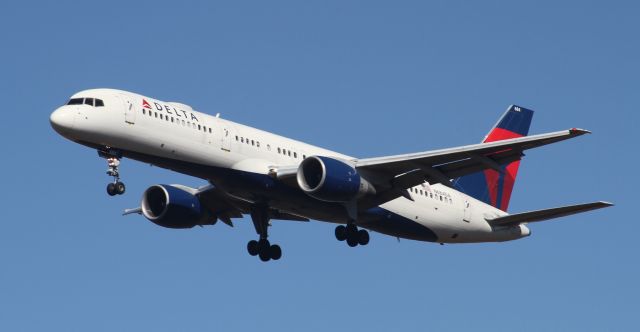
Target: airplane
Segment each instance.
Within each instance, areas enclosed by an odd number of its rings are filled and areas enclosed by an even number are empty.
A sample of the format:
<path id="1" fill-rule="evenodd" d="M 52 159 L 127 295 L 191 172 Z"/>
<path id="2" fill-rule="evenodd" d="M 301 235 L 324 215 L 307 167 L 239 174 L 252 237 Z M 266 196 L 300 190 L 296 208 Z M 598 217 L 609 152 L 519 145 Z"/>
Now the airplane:
<path id="1" fill-rule="evenodd" d="M 263 261 L 281 259 L 282 251 L 279 245 L 269 243 L 268 232 L 272 220 L 310 221 L 315 220 L 337 224 L 334 237 L 352 247 L 369 244 L 369 230 L 399 238 L 444 244 L 511 241 L 531 235 L 527 224 L 612 206 L 609 202 L 601 201 L 512 214 L 507 212 L 523 151 L 585 135 L 591 132 L 577 128 L 528 136 L 533 110 L 511 104 L 481 143 L 416 153 L 368 158 L 352 157 L 227 120 L 196 111 L 186 104 L 164 101 L 125 91 L 112 89 L 90 89 L 73 94 L 66 104 L 57 108 L 49 117 L 53 129 L 63 137 L 96 150 L 108 163 L 107 174 L 113 178 L 106 188 L 109 195 L 122 195 L 126 188 L 120 177 L 120 160 L 124 157 L 203 179 L 208 183 L 197 188 L 182 185 L 155 184 L 144 190 L 139 207 L 124 210 L 123 215 L 140 214 L 159 226 L 175 229 L 185 229 L 222 222 L 233 227 L 233 220 L 249 214 L 259 239 L 247 243 L 247 252 Z"/>

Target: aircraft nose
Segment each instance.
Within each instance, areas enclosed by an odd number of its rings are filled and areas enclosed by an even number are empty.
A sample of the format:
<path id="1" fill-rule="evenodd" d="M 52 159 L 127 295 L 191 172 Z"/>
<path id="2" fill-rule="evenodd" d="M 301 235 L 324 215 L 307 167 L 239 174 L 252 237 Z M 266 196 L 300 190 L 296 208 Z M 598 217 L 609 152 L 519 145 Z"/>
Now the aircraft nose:
<path id="1" fill-rule="evenodd" d="M 59 133 L 62 134 L 72 129 L 74 124 L 74 115 L 72 110 L 68 109 L 63 106 L 57 109 L 51 114 L 50 119 L 51 126 Z"/>

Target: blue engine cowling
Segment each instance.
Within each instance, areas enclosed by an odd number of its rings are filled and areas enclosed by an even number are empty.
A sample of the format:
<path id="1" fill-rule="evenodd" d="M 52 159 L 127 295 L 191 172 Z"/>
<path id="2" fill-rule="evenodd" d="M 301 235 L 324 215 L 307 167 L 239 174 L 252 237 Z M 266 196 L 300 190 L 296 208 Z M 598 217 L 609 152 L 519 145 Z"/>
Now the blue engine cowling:
<path id="1" fill-rule="evenodd" d="M 150 187 L 144 192 L 141 205 L 143 215 L 152 222 L 160 226 L 177 229 L 186 228 L 191 228 L 200 224 L 204 214 L 198 197 L 180 188 L 168 185 L 161 185 L 155 185 Z"/>
<path id="2" fill-rule="evenodd" d="M 307 194 L 319 200 L 330 202 L 347 202 L 357 197 L 373 191 L 373 186 L 359 175 L 356 169 L 350 165 L 342 161 L 328 157 L 316 156 L 310 156 L 302 161 L 297 172 L 297 181 L 300 188 Z"/>

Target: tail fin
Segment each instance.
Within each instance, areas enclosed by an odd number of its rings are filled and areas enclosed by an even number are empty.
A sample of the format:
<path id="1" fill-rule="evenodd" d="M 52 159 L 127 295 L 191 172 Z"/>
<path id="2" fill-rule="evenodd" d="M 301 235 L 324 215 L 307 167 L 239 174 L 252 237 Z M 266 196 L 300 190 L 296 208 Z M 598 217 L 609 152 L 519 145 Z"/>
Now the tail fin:
<path id="1" fill-rule="evenodd" d="M 520 163 L 520 159 L 500 166 L 504 172 L 497 172 L 496 170 L 490 169 L 458 178 L 454 181 L 454 185 L 457 189 L 466 194 L 502 210 L 507 211 L 508 206 Z M 491 142 L 526 136 L 527 137 L 533 114 L 533 111 L 516 105 L 511 105 L 497 123 L 485 137 L 483 143 Z"/>

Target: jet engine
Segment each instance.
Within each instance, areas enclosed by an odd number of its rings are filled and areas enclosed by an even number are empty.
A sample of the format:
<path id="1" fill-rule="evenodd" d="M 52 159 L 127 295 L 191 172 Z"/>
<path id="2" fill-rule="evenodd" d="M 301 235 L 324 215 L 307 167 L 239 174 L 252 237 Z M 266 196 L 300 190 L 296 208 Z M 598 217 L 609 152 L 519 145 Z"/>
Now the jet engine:
<path id="1" fill-rule="evenodd" d="M 299 186 L 306 194 L 319 200 L 330 202 L 347 202 L 355 198 L 371 193 L 375 193 L 374 187 L 370 183 L 360 176 L 355 168 L 343 161 L 329 157 L 315 156 L 310 156 L 303 160 L 298 169 L 297 174 L 297 181 Z"/>
<path id="2" fill-rule="evenodd" d="M 163 227 L 178 229 L 189 228 L 199 225 L 204 218 L 205 214 L 198 197 L 181 188 L 169 185 L 158 184 L 150 187 L 144 192 L 141 205 L 142 213 L 147 219 L 156 224 Z"/>

